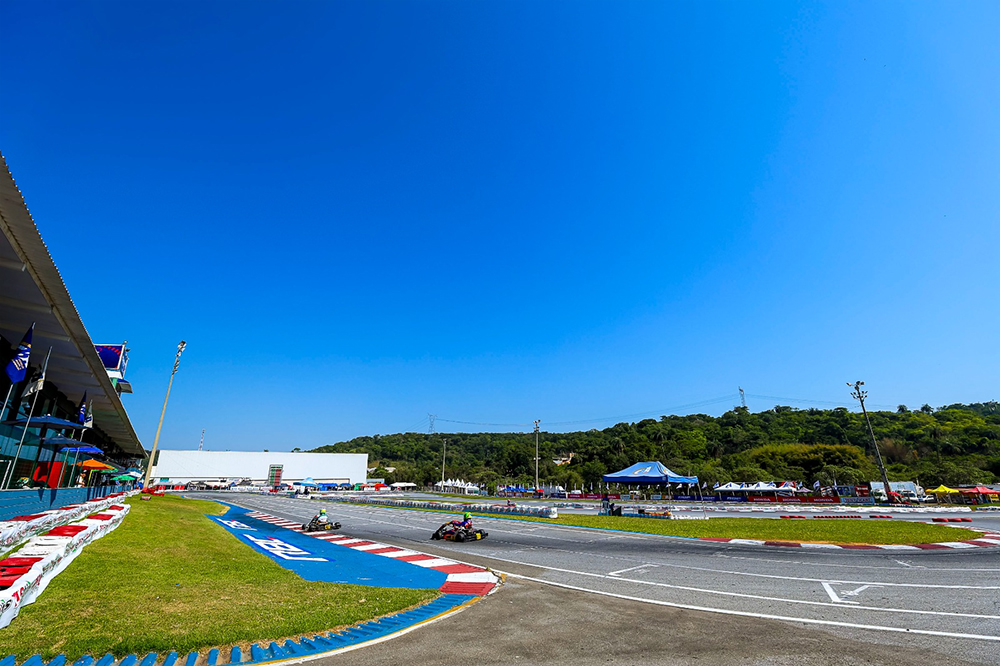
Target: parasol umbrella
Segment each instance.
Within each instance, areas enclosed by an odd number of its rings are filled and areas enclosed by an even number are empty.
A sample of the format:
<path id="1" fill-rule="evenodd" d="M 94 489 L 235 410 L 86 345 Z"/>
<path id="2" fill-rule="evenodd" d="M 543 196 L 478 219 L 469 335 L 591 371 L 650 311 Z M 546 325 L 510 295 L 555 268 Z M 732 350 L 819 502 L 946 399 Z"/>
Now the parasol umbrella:
<path id="1" fill-rule="evenodd" d="M 90 470 L 112 470 L 116 469 L 112 466 L 92 459 L 89 459 L 80 464 L 82 468 Z"/>
<path id="2" fill-rule="evenodd" d="M 81 429 L 85 427 L 82 423 L 70 421 L 49 415 L 30 418 L 30 424 L 29 419 L 25 418 L 3 421 L 0 425 L 17 426 L 26 426 L 32 428 L 41 428 L 45 427 L 62 429 L 69 428 Z"/>

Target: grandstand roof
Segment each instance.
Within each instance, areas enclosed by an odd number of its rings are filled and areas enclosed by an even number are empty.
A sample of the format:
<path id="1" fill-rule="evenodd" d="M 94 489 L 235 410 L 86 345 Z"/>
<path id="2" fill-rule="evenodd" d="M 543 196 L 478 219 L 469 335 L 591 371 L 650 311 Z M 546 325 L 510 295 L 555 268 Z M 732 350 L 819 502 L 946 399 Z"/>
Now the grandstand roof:
<path id="1" fill-rule="evenodd" d="M 7 166 L 5 159 L 0 155 L 0 280 L 4 286 L 0 298 L 0 333 L 16 344 L 31 324 L 35 322 L 33 338 L 33 365 L 39 351 L 52 347 L 47 376 L 69 399 L 79 401 L 86 390 L 93 405 L 95 426 L 107 434 L 126 454 L 146 457 L 145 452 L 88 333 Z M 95 273 L 101 268 L 95 265 Z"/>

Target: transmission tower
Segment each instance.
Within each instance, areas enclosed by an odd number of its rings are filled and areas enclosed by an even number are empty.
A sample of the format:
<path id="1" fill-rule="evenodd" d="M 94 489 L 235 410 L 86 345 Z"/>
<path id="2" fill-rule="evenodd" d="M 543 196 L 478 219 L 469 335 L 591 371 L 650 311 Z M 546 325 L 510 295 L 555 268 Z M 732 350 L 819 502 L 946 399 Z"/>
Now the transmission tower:
<path id="1" fill-rule="evenodd" d="M 428 429 L 428 433 L 433 434 L 435 433 L 435 423 L 436 415 L 428 414 L 429 424 Z"/>
<path id="2" fill-rule="evenodd" d="M 739 390 L 742 407 L 747 410 L 747 403 L 746 403 L 744 390 L 740 387 L 738 387 Z"/>
<path id="3" fill-rule="evenodd" d="M 202 430 L 201 438 L 198 449 L 200 451 L 204 450 L 203 449 L 204 437 L 205 433 L 205 429 Z"/>

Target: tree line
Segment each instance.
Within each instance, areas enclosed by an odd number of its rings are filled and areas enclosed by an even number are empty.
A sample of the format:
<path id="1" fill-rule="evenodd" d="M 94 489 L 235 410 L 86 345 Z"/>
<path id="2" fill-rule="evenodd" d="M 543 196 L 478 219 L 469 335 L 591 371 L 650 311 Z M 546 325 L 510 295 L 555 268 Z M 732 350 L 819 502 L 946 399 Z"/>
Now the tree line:
<path id="1" fill-rule="evenodd" d="M 880 479 L 863 415 L 843 408 L 802 410 L 781 405 L 755 414 L 740 406 L 718 417 L 701 414 L 671 416 L 619 424 L 605 429 L 563 433 L 542 432 L 539 436 L 539 479 L 542 484 L 557 484 L 569 488 L 596 488 L 603 474 L 617 471 L 637 462 L 658 460 L 680 475 L 695 475 L 709 483 L 785 480 L 824 484 L 865 482 Z M 927 405 L 913 411 L 901 404 L 896 411 L 868 412 L 890 480 L 918 481 L 926 487 L 996 482 L 1000 476 L 1000 407 L 994 403 L 952 404 L 935 409 Z M 447 440 L 446 476 L 493 486 L 504 483 L 534 484 L 534 433 L 410 433 L 365 436 L 315 449 L 314 452 L 367 453 L 376 477 L 427 485 L 441 479 L 442 452 Z"/>

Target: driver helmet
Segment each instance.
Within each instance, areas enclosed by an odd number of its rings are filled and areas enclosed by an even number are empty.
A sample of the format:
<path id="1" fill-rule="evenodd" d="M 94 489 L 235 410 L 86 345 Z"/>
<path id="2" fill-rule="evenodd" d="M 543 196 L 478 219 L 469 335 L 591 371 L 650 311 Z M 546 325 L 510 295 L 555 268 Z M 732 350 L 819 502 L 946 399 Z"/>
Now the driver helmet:
<path id="1" fill-rule="evenodd" d="M 472 514 L 468 512 L 467 512 L 463 514 L 464 521 L 465 520 L 470 520 L 472 516 Z"/>
<path id="2" fill-rule="evenodd" d="M 325 508 L 321 508 L 319 513 L 321 514 L 319 515 L 326 515 L 327 512 Z"/>

